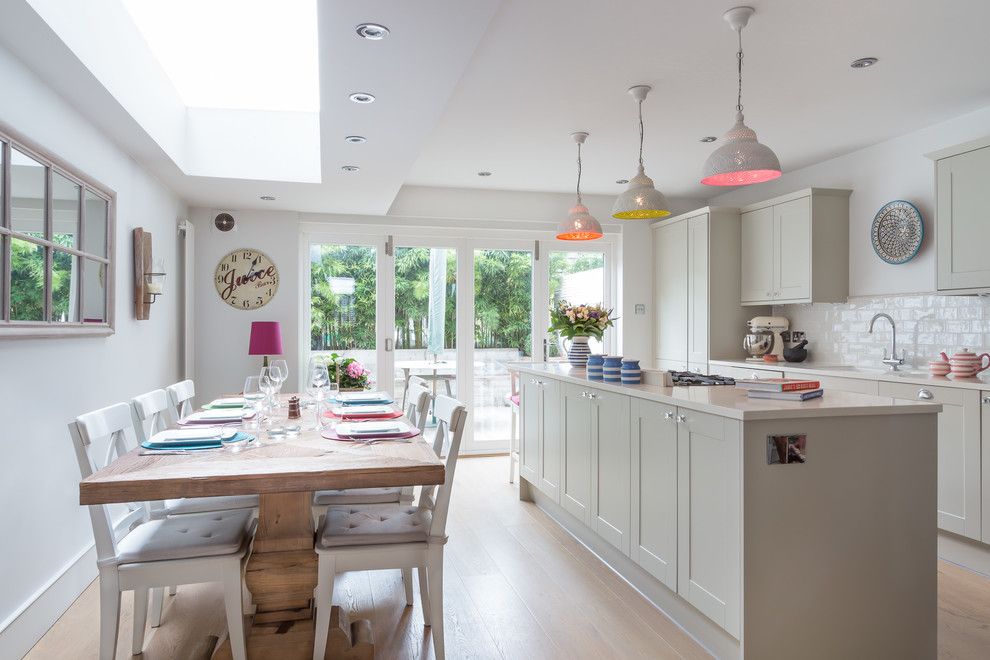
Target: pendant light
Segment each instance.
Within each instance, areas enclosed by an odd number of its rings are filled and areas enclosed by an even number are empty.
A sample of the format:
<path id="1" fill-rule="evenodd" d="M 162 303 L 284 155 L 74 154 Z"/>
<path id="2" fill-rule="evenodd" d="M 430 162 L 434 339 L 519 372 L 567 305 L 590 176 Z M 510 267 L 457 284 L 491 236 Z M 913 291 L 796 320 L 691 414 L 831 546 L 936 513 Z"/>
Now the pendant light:
<path id="1" fill-rule="evenodd" d="M 646 175 L 644 170 L 643 157 L 644 126 L 642 112 L 642 105 L 652 87 L 648 85 L 638 85 L 630 88 L 628 92 L 638 102 L 639 120 L 639 162 L 637 174 L 629 180 L 627 189 L 617 198 L 612 211 L 612 217 L 619 219 L 648 219 L 665 217 L 670 215 L 669 205 L 664 195 L 655 188 L 653 180 Z"/>
<path id="2" fill-rule="evenodd" d="M 748 185 L 768 181 L 781 176 L 781 168 L 778 158 L 772 150 L 758 141 L 755 132 L 745 125 L 741 100 L 743 51 L 742 46 L 742 31 L 755 11 L 752 7 L 743 7 L 730 8 L 722 17 L 738 35 L 737 69 L 738 73 L 738 86 L 735 125 L 722 137 L 722 144 L 712 153 L 704 164 L 701 183 L 716 186 L 731 186 Z"/>
<path id="3" fill-rule="evenodd" d="M 580 186 L 582 169 L 581 146 L 589 134 L 585 132 L 575 132 L 570 135 L 577 145 L 577 167 L 576 203 L 570 210 L 566 218 L 562 220 L 558 225 L 556 238 L 562 240 L 579 241 L 601 239 L 603 235 L 601 224 L 590 214 L 588 209 L 582 202 Z"/>

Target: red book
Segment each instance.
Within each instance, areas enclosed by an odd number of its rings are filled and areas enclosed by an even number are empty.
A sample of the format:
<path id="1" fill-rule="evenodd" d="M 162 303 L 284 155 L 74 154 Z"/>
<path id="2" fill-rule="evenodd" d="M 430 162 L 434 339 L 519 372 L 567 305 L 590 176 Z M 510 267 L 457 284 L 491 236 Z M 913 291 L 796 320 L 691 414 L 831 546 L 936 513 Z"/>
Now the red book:
<path id="1" fill-rule="evenodd" d="M 774 392 L 784 392 L 821 389 L 820 381 L 812 380 L 781 378 L 766 378 L 764 379 L 748 379 L 736 380 L 736 387 L 750 390 Z"/>

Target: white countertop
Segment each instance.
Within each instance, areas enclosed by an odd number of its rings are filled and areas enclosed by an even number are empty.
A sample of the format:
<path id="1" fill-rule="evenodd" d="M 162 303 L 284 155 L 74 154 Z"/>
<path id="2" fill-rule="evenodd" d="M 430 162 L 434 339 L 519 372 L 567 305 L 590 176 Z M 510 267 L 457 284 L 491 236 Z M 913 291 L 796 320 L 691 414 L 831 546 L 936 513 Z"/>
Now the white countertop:
<path id="1" fill-rule="evenodd" d="M 729 386 L 678 386 L 665 388 L 655 385 L 619 385 L 587 380 L 583 369 L 575 370 L 565 363 L 509 363 L 507 367 L 522 373 L 547 377 L 604 391 L 609 391 L 744 421 L 824 417 L 822 416 L 848 416 L 932 413 L 941 412 L 941 405 L 848 392 L 826 391 L 823 397 L 803 402 L 748 398 L 744 390 Z"/>
<path id="2" fill-rule="evenodd" d="M 713 366 L 723 366 L 780 371 L 795 371 L 812 375 L 852 378 L 887 382 L 950 387 L 990 391 L 990 380 L 987 376 L 968 378 L 958 378 L 931 376 L 927 372 L 904 368 L 897 372 L 892 372 L 887 369 L 873 369 L 831 364 L 817 364 L 813 362 L 790 363 L 785 361 L 775 363 L 757 362 L 736 359 L 734 360 L 711 360 L 709 364 Z M 714 368 L 709 371 L 718 372 Z"/>

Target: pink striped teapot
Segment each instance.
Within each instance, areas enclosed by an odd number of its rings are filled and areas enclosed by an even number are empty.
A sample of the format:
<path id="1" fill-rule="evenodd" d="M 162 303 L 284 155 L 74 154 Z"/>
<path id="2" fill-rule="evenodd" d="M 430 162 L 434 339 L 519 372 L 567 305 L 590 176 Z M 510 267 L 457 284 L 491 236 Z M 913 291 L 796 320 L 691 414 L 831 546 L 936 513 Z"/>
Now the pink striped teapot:
<path id="1" fill-rule="evenodd" d="M 986 353 L 978 355 L 967 348 L 964 348 L 955 354 L 950 358 L 943 351 L 940 356 L 945 360 L 949 362 L 952 377 L 963 378 L 972 377 L 990 367 L 990 353 Z"/>

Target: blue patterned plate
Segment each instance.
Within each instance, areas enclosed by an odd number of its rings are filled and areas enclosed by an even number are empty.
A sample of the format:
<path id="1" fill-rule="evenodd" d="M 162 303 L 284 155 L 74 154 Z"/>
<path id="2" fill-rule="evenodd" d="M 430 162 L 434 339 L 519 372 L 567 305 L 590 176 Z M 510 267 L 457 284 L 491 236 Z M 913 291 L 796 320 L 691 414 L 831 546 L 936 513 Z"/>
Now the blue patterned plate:
<path id="1" fill-rule="evenodd" d="M 884 205 L 876 214 L 871 229 L 871 239 L 874 250 L 883 261 L 892 264 L 902 264 L 908 262 L 918 254 L 924 238 L 924 226 L 922 217 L 918 209 L 912 203 L 902 200 L 895 200 Z"/>

